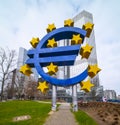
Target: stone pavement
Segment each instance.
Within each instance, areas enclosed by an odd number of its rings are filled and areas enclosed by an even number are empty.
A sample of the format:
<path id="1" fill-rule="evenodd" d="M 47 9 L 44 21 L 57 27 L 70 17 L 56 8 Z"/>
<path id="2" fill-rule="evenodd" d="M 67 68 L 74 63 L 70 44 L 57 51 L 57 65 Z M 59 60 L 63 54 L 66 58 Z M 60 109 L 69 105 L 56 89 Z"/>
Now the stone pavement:
<path id="1" fill-rule="evenodd" d="M 51 113 L 51 114 L 46 121 L 47 122 L 43 125 L 78 125 L 74 117 L 74 116 L 70 110 L 70 108 L 71 108 L 69 103 L 64 103 L 60 105 L 58 109 L 58 111 Z"/>

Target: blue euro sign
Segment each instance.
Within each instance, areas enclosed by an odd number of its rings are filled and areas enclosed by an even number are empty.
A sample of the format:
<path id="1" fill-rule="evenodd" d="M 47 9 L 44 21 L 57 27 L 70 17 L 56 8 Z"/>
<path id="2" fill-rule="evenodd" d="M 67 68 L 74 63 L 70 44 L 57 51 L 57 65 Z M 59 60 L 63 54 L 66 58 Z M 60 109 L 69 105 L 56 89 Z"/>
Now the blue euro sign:
<path id="1" fill-rule="evenodd" d="M 29 50 L 27 54 L 29 57 L 29 58 L 26 62 L 26 64 L 31 65 L 29 66 L 34 67 L 36 68 L 38 73 L 40 74 L 42 78 L 51 84 L 59 86 L 68 86 L 73 85 L 79 82 L 80 82 L 85 79 L 88 75 L 87 69 L 82 72 L 82 73 L 75 77 L 66 79 L 59 79 L 52 77 L 48 74 L 43 71 L 43 67 L 48 66 L 51 62 L 59 66 L 63 66 L 74 65 L 74 62 L 77 56 L 81 46 L 80 44 L 76 45 L 66 46 L 57 47 L 53 48 L 47 48 L 47 44 L 48 40 L 54 38 L 56 42 L 57 41 L 65 39 L 72 39 L 73 34 L 80 34 L 80 37 L 81 35 L 83 41 L 82 42 L 84 41 L 84 37 L 86 36 L 86 31 L 76 27 L 64 27 L 56 29 L 49 33 L 41 39 L 41 40 L 38 44 L 36 48 L 34 49 Z"/>

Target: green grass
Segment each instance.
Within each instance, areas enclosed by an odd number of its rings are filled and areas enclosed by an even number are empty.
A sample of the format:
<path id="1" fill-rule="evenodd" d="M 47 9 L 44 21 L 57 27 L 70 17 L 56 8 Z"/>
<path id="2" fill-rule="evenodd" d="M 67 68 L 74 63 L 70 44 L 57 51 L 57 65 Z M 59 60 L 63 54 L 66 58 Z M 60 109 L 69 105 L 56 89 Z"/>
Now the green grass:
<path id="1" fill-rule="evenodd" d="M 51 109 L 51 104 L 44 103 L 40 103 L 33 101 L 10 101 L 6 102 L 0 102 L 0 125 L 43 125 L 43 123 L 44 123 L 47 116 Z M 15 122 L 11 121 L 13 120 L 13 117 L 19 116 L 23 116 L 21 115 L 30 115 L 31 117 L 31 119 L 23 121 Z"/>
<path id="2" fill-rule="evenodd" d="M 84 112 L 80 110 L 78 112 L 74 112 L 75 117 L 77 121 L 79 124 L 80 125 L 99 125 L 93 120 L 95 119 L 93 119 Z"/>
<path id="3" fill-rule="evenodd" d="M 50 102 L 51 102 L 51 99 L 46 99 L 42 100 L 39 101 Z"/>

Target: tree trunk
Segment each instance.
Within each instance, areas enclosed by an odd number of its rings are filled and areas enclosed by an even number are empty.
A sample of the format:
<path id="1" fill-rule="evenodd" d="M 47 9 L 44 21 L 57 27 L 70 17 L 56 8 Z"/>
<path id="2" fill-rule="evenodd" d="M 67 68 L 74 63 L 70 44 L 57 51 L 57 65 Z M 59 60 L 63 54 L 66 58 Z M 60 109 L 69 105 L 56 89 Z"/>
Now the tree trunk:
<path id="1" fill-rule="evenodd" d="M 0 101 L 4 100 L 3 99 L 3 92 L 4 84 L 4 80 L 3 78 L 1 89 L 1 96 Z"/>
<path id="2" fill-rule="evenodd" d="M 16 54 L 14 50 L 9 50 L 8 48 L 8 51 L 7 51 L 0 47 L 0 77 L 3 76 L 0 80 L 2 84 L 1 89 L 1 94 L 0 101 L 2 101 L 4 96 L 4 86 L 5 82 L 8 78 L 8 77 L 12 71 L 11 68 L 12 70 L 12 66 L 14 66 L 15 62 L 15 56 Z"/>

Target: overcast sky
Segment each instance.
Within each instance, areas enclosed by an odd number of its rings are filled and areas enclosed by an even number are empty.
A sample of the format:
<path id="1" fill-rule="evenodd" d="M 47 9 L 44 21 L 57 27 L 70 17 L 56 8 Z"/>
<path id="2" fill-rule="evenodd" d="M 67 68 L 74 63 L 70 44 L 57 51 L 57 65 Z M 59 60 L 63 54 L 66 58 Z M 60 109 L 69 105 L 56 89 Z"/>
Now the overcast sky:
<path id="1" fill-rule="evenodd" d="M 95 27 L 94 26 L 95 31 L 96 47 L 98 59 L 98 63 L 99 67 L 103 70 L 99 73 L 100 78 L 100 82 L 104 87 L 104 89 L 111 89 L 115 90 L 119 95 L 120 93 L 120 1 L 118 0 L 0 0 L 0 46 L 4 48 L 8 47 L 11 49 L 16 49 L 17 51 L 20 46 L 25 48 L 28 49 L 31 47 L 29 43 L 32 37 L 37 37 L 42 38 L 46 33 L 46 29 L 48 24 L 53 23 L 55 23 L 56 27 L 60 27 L 64 25 L 64 20 L 70 18 L 71 18 L 79 13 L 83 10 L 85 10 L 93 14 L 93 16 Z"/>

